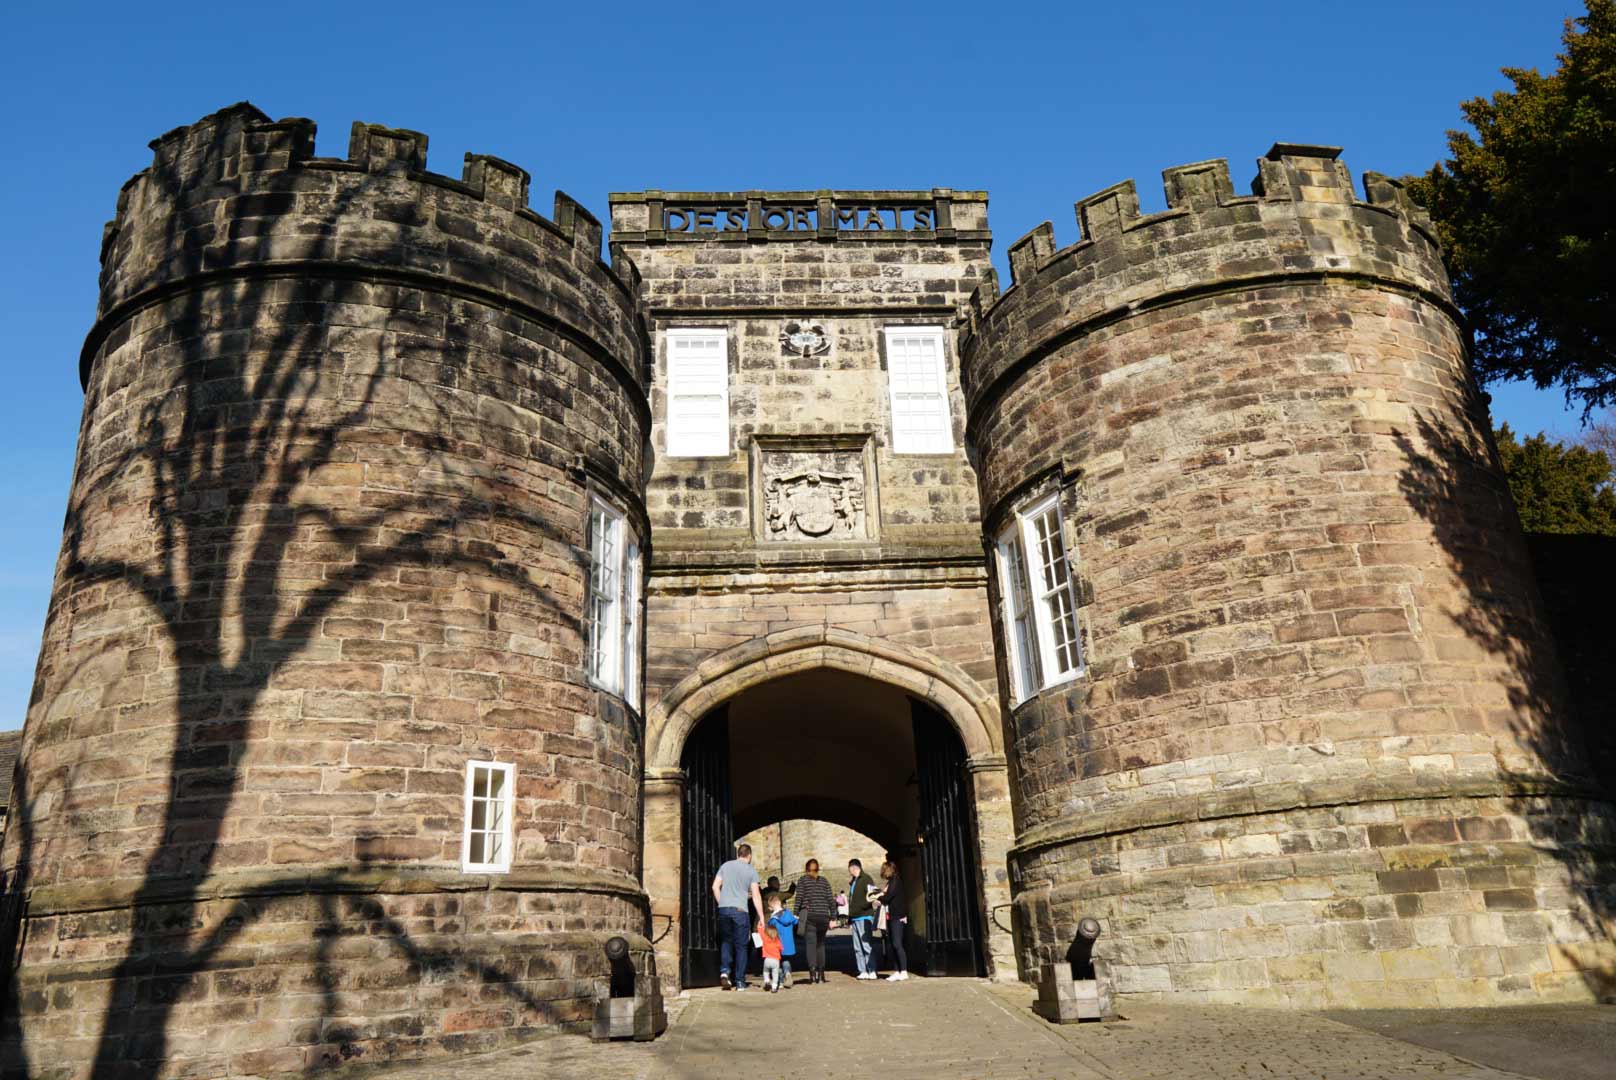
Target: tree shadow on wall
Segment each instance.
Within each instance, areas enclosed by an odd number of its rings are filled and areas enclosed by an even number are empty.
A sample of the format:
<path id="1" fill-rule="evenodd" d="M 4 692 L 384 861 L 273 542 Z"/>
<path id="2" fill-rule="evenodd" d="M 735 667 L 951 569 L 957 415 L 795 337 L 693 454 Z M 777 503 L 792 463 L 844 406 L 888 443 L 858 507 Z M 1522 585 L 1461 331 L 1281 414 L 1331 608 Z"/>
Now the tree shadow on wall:
<path id="1" fill-rule="evenodd" d="M 1445 425 L 1417 415 L 1414 435 L 1400 432 L 1396 438 L 1408 464 L 1400 476 L 1401 493 L 1430 526 L 1469 604 L 1448 613 L 1452 627 L 1426 626 L 1438 649 L 1439 661 L 1490 665 L 1507 685 L 1507 700 L 1474 703 L 1488 731 L 1524 749 L 1517 757 L 1499 752 L 1497 766 L 1512 811 L 1529 823 L 1531 857 L 1504 855 L 1505 861 L 1554 860 L 1562 866 L 1569 884 L 1565 906 L 1587 940 L 1609 947 L 1616 910 L 1616 844 L 1611 818 L 1588 800 L 1611 799 L 1597 778 L 1598 717 L 1575 713 L 1538 595 L 1531 565 L 1490 435 L 1483 425 Z M 1583 968 L 1579 974 L 1596 997 L 1616 992 L 1616 969 L 1605 960 Z M 1508 923 L 1510 910 L 1534 891 L 1509 888 L 1520 883 L 1498 884 L 1498 903 Z M 1461 839 L 1509 844 L 1509 838 L 1466 834 L 1461 821 Z M 1485 408 L 1472 403 L 1470 416 L 1486 416 Z"/>
<path id="2" fill-rule="evenodd" d="M 164 301 L 169 346 L 144 352 L 135 379 L 160 364 L 166 378 L 113 453 L 84 429 L 46 642 L 57 658 L 77 650 L 76 671 L 40 669 L 30 721 L 42 731 L 56 724 L 44 695 L 101 693 L 99 723 L 110 707 L 129 728 L 172 726 L 167 758 L 168 787 L 127 826 L 141 853 L 119 876 L 138 876 L 125 952 L 117 964 L 92 1073 L 97 1080 L 156 1076 L 170 1056 L 169 1018 L 195 976 L 265 910 L 264 898 L 288 892 L 272 884 L 237 901 L 234 912 L 207 931 L 200 884 L 220 866 L 248 740 L 263 735 L 259 704 L 321 636 L 323 623 L 409 567 L 470 574 L 576 632 L 579 616 L 497 543 L 500 534 L 542 538 L 545 546 L 582 560 L 577 541 L 502 492 L 500 478 L 444 463 L 486 456 L 449 438 L 470 422 L 449 403 L 469 360 L 467 336 L 422 340 L 422 323 L 454 324 L 446 314 L 392 309 L 367 281 L 248 275 Z M 32 1076 L 20 1032 L 16 955 L 20 910 L 49 835 L 86 810 L 71 804 L 76 766 L 64 765 L 17 787 L 15 871 L 6 883 L 2 1069 L 5 1076 Z M 135 608 L 139 632 L 156 627 L 141 652 L 147 686 L 164 679 L 167 697 L 145 722 L 111 696 L 117 683 L 97 685 L 107 662 L 134 663 L 130 639 L 115 632 L 98 648 L 69 647 L 63 620 L 94 616 L 77 610 L 92 591 L 97 605 Z M 337 199 L 304 259 L 335 259 L 335 222 L 383 178 L 367 175 Z M 408 456 L 421 483 L 361 479 L 365 445 Z M 206 252 L 189 243 L 184 214 L 174 213 L 166 241 L 179 279 L 206 268 Z M 374 304 L 384 317 L 361 334 L 338 322 L 335 307 Z M 237 248 L 236 266 L 268 261 L 274 222 L 259 221 L 257 250 Z M 206 177 L 153 171 L 173 203 Z M 397 924 L 388 932 L 401 953 L 442 965 L 450 959 L 415 948 Z M 480 981 L 520 997 L 514 978 L 488 969 Z M 91 374 L 91 395 L 129 392 L 98 387 L 99 371 Z M 406 352 L 431 358 L 404 371 Z M 556 456 L 532 439 L 529 457 Z M 144 507 L 130 504 L 130 488 L 143 488 Z M 387 422 L 401 408 L 409 414 L 397 428 Z M 327 902 L 325 923 L 339 915 Z"/>

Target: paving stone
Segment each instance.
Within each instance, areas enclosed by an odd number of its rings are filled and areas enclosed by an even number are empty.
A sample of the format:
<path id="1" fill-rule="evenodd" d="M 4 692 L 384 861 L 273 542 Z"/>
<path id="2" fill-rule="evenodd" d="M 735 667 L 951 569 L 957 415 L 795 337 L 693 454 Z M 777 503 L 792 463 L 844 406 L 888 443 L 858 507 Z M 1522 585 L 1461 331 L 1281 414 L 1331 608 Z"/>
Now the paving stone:
<path id="1" fill-rule="evenodd" d="M 1436 1076 L 1461 1080 L 1507 1080 L 1517 1075 L 1481 1066 L 1437 1049 L 1416 1046 L 1312 1014 L 1234 1007 L 1130 1007 L 1123 1022 L 1052 1026 L 1030 1012 L 1034 994 L 1020 986 L 959 979 L 863 984 L 836 974 L 825 986 L 796 987 L 778 994 L 693 991 L 678 1000 L 670 1030 L 654 1044 L 593 1044 L 576 1037 L 559 1037 L 516 1049 L 445 1063 L 393 1067 L 380 1074 L 390 1080 L 571 1080 L 679 1080 L 743 1074 L 821 1080 L 856 1062 L 857 1074 L 900 1080 L 1043 1078 L 1070 1080 L 1174 1080 L 1184 1077 L 1238 1080 L 1415 1080 Z"/>

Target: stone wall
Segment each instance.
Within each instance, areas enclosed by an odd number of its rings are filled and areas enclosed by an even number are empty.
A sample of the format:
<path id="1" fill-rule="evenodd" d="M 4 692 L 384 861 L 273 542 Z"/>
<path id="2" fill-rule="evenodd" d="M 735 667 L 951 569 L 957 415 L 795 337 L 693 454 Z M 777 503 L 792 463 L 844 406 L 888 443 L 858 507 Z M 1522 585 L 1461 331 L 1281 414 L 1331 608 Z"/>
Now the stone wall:
<path id="1" fill-rule="evenodd" d="M 639 883 L 641 720 L 582 675 L 590 495 L 617 502 L 642 542 L 645 336 L 628 282 L 599 262 L 601 227 L 562 195 L 552 222 L 526 209 L 527 174 L 497 159 L 469 156 L 463 181 L 424 173 L 426 136 L 356 123 L 347 160 L 314 159 L 312 122 L 272 121 L 242 104 L 158 139 L 153 165 L 126 185 L 103 247 L 102 307 L 82 357 L 86 399 L 76 472 L 2 864 L 26 910 L 15 1000 L 23 1041 L 5 1046 L 5 1074 L 50 1078 L 149 1069 L 182 1076 L 258 1075 L 478 1049 L 586 1022 L 606 935 L 644 931 L 646 907 Z M 462 873 L 466 762 L 475 758 L 515 764 L 511 873 Z"/>
<path id="2" fill-rule="evenodd" d="M 666 695 L 741 654 L 765 655 L 795 634 L 844 634 L 842 649 L 867 648 L 857 671 L 924 699 L 931 677 L 884 661 L 878 651 L 887 644 L 906 650 L 907 661 L 963 674 L 971 699 L 992 700 L 994 675 L 974 474 L 966 456 L 954 325 L 959 308 L 990 270 L 984 194 L 935 189 L 909 192 L 648 192 L 612 195 L 612 243 L 637 265 L 653 334 L 653 466 L 647 497 L 656 553 L 648 594 L 648 745 L 658 746 L 667 727 Z M 727 454 L 698 458 L 667 456 L 667 331 L 681 328 L 726 329 L 731 435 Z M 883 331 L 887 326 L 943 327 L 954 451 L 935 454 L 895 454 Z M 765 480 L 778 457 L 795 467 L 858 477 L 864 503 L 859 528 L 819 539 L 770 528 Z M 678 920 L 679 855 L 676 827 L 659 816 L 679 806 L 677 765 L 669 765 L 668 788 L 648 804 L 648 841 L 646 879 L 656 915 Z M 1006 889 L 1002 853 L 1009 843 L 1002 760 L 995 752 L 980 774 L 983 871 L 989 909 Z M 757 678 L 775 677 L 824 662 L 817 649 L 805 648 L 767 662 Z M 824 335 L 804 350 L 788 341 L 792 326 Z M 677 927 L 663 942 L 664 971 L 678 954 Z M 677 764 L 677 746 L 663 754 Z"/>
<path id="3" fill-rule="evenodd" d="M 776 875 L 787 888 L 803 874 L 807 858 L 818 858 L 822 874 L 835 882 L 844 883 L 848 861 L 859 858 L 874 878 L 886 853 L 878 842 L 853 829 L 829 822 L 804 819 L 792 819 L 754 831 L 736 841 L 751 843 L 754 849 L 754 862 L 762 881 Z"/>
<path id="4" fill-rule="evenodd" d="M 21 731 L 0 732 L 0 841 L 3 841 L 7 814 L 11 799 L 14 774 L 21 741 Z"/>
<path id="5" fill-rule="evenodd" d="M 1023 499 L 1058 490 L 1076 570 L 1086 675 L 1033 697 L 1008 714 L 1018 834 L 1012 855 L 1025 970 L 1065 954 L 1079 916 L 1098 915 L 1106 927 L 1099 952 L 1124 995 L 1311 1006 L 1537 1001 L 1597 994 L 1616 966 L 1606 900 L 1612 841 L 1610 804 L 1590 800 L 1527 563 L 1428 224 L 1395 184 L 1370 173 L 1363 203 L 1332 149 L 1278 146 L 1260 161 L 1254 196 L 1235 196 L 1222 161 L 1167 171 L 1168 211 L 1141 219 L 1131 182 L 1077 204 L 1085 239 L 1057 252 L 1048 224 L 1011 247 L 1012 289 L 976 296 L 961 351 L 988 536 Z"/>
<path id="6" fill-rule="evenodd" d="M 658 227 L 669 207 L 704 205 L 744 206 L 754 198 L 771 206 L 805 199 L 818 205 L 812 193 L 649 193 L 612 196 L 612 246 L 630 252 L 644 277 L 642 291 L 652 319 L 657 360 L 651 384 L 655 465 L 646 500 L 659 547 L 752 545 L 756 523 L 755 437 L 847 436 L 871 441 L 874 474 L 867 479 L 879 492 L 879 514 L 872 534 L 888 549 L 947 538 L 974 545 L 975 481 L 963 453 L 964 408 L 955 380 L 957 360 L 950 340 L 948 354 L 956 454 L 896 455 L 890 447 L 891 420 L 881 336 L 885 325 L 948 325 L 989 266 L 985 194 L 939 190 L 931 192 L 826 192 L 839 203 L 905 201 L 946 210 L 954 226 L 946 232 L 843 231 L 830 236 L 777 229 L 670 233 Z M 666 455 L 666 330 L 686 326 L 727 329 L 729 342 L 731 453 L 721 458 L 671 458 Z M 788 324 L 821 328 L 829 348 L 807 356 L 790 353 L 780 338 Z"/>

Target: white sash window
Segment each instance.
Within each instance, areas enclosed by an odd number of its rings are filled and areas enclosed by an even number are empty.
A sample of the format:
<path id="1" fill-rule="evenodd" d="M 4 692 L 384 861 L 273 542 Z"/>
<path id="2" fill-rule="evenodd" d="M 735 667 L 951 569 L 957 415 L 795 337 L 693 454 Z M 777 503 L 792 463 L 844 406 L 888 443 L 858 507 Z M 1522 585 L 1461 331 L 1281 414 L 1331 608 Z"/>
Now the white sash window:
<path id="1" fill-rule="evenodd" d="M 510 869 L 512 841 L 512 813 L 514 790 L 514 765 L 484 761 L 469 761 L 466 768 L 463 849 L 463 869 L 467 872 L 505 872 Z"/>
<path id="2" fill-rule="evenodd" d="M 892 448 L 895 453 L 935 454 L 953 453 L 954 448 L 949 407 L 943 331 L 940 327 L 886 327 L 885 333 L 892 421 Z"/>
<path id="3" fill-rule="evenodd" d="M 628 705 L 637 709 L 641 706 L 642 604 L 644 585 L 644 558 L 620 511 L 597 498 L 592 503 L 589 525 L 590 572 L 587 605 L 587 638 L 586 671 L 591 684 L 622 696 Z"/>
<path id="4" fill-rule="evenodd" d="M 1057 496 L 1052 496 L 1019 513 L 997 540 L 1003 612 L 1010 670 L 1012 699 L 1018 703 L 1038 691 L 1082 675 L 1082 661 L 1077 623 L 1075 593 Z"/>
<path id="5" fill-rule="evenodd" d="M 667 374 L 667 404 L 666 427 L 667 454 L 671 457 L 729 456 L 729 416 L 727 336 L 723 329 L 674 329 L 666 332 Z"/>
<path id="6" fill-rule="evenodd" d="M 589 678 L 595 685 L 613 692 L 620 692 L 622 685 L 624 523 L 623 515 L 597 499 L 592 505 L 589 536 L 591 565 L 588 606 L 589 635 L 586 665 Z"/>

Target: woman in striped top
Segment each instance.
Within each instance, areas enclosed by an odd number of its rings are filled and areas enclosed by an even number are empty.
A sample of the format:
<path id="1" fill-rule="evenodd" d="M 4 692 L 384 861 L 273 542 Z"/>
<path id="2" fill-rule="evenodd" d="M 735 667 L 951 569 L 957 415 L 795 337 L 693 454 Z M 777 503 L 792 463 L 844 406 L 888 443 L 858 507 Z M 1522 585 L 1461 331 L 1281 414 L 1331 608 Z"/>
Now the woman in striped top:
<path id="1" fill-rule="evenodd" d="M 806 954 L 806 961 L 810 970 L 810 983 L 824 983 L 825 941 L 835 909 L 835 902 L 830 883 L 820 876 L 818 859 L 809 859 L 805 866 L 805 875 L 797 880 L 795 891 L 794 912 L 804 926 Z"/>

